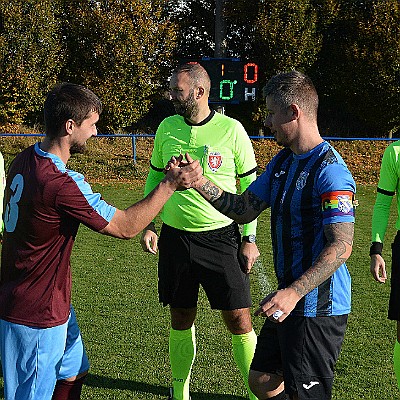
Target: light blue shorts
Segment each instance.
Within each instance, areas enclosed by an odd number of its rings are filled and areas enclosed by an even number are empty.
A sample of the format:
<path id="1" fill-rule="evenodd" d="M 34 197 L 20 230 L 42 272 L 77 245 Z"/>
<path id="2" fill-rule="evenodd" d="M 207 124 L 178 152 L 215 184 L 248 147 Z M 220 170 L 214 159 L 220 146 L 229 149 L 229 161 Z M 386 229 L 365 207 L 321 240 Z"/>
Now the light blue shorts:
<path id="1" fill-rule="evenodd" d="M 4 388 L 5 400 L 51 400 L 56 381 L 66 379 L 88 371 L 89 363 L 83 343 L 73 307 L 71 306 L 70 318 L 65 324 L 50 328 L 34 328 L 23 325 L 8 322 L 0 319 L 0 348 L 4 382 Z"/>

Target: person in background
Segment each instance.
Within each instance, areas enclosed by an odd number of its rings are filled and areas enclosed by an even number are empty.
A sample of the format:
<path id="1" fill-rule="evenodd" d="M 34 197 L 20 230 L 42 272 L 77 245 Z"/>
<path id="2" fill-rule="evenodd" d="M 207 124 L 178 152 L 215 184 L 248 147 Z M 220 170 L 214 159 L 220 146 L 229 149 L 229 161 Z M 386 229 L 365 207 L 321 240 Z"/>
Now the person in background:
<path id="1" fill-rule="evenodd" d="M 297 70 L 277 75 L 270 79 L 264 90 L 267 108 L 266 126 L 270 128 L 278 144 L 284 147 L 268 164 L 264 173 L 241 195 L 229 193 L 204 176 L 193 185 L 217 210 L 239 223 L 247 223 L 255 219 L 267 208 L 271 208 L 271 233 L 274 265 L 279 288 L 265 297 L 254 314 L 267 317 L 257 340 L 257 345 L 249 376 L 250 388 L 260 400 L 308 399 L 329 400 L 331 396 L 335 365 L 342 345 L 351 305 L 351 287 L 350 276 L 345 263 L 352 251 L 354 228 L 354 198 L 356 187 L 352 176 L 341 157 L 332 146 L 321 138 L 317 123 L 318 96 L 311 79 Z M 181 165 L 181 157 L 172 160 L 167 169 Z"/>
<path id="2" fill-rule="evenodd" d="M 67 169 L 66 165 L 72 153 L 84 153 L 87 140 L 98 133 L 96 127 L 102 108 L 101 102 L 93 92 L 83 86 L 65 83 L 55 87 L 47 96 L 44 106 L 46 133 L 45 140 L 29 147 L 16 156 L 8 171 L 5 195 L 4 230 L 1 259 L 0 300 L 0 350 L 6 400 L 75 400 L 80 398 L 83 381 L 89 368 L 89 364 L 71 301 L 71 279 L 70 256 L 78 228 L 81 223 L 99 233 L 123 239 L 130 239 L 143 230 L 157 214 L 176 189 L 188 188 L 201 174 L 201 167 L 197 161 L 181 171 L 169 171 L 146 198 L 124 210 L 120 210 L 105 202 L 98 193 L 94 193 L 82 174 Z"/>
<path id="3" fill-rule="evenodd" d="M 370 271 L 374 279 L 378 282 L 385 283 L 387 279 L 386 263 L 382 255 L 384 240 L 390 214 L 390 209 L 393 197 L 397 193 L 397 211 L 400 210 L 400 197 L 399 199 L 400 187 L 400 141 L 395 141 L 386 148 L 382 159 L 376 199 L 373 211 L 372 222 L 372 243 L 370 249 Z M 399 389 L 400 389 L 400 214 L 399 211 L 395 225 L 397 232 L 391 247 L 392 262 L 391 273 L 391 289 L 388 310 L 388 319 L 396 322 L 396 337 L 393 356 L 394 369 Z"/>
<path id="4" fill-rule="evenodd" d="M 256 343 L 256 335 L 252 327 L 250 311 L 251 301 L 248 275 L 259 254 L 256 243 L 256 222 L 244 225 L 242 238 L 237 224 L 217 211 L 194 190 L 176 192 L 164 206 L 161 216 L 163 222 L 159 242 L 157 232 L 153 223 L 148 226 L 142 237 L 143 250 L 155 254 L 159 248 L 159 301 L 170 307 L 171 325 L 169 340 L 169 352 L 173 383 L 168 398 L 172 400 L 189 400 L 189 386 L 191 370 L 196 354 L 195 322 L 199 289 L 200 285 L 204 288 L 212 309 L 221 310 L 223 320 L 231 334 L 234 358 L 248 389 L 250 399 L 257 399 L 248 387 L 248 374 Z M 163 120 L 157 131 L 151 158 L 150 169 L 145 188 L 145 194 L 149 193 L 163 177 L 163 169 L 172 156 L 188 152 L 201 163 L 204 174 L 227 190 L 235 191 L 238 177 L 242 191 L 256 178 L 256 162 L 251 142 L 243 127 L 238 121 L 210 110 L 208 102 L 211 83 L 206 71 L 200 64 L 184 64 L 174 71 L 170 83 L 171 96 L 177 114 Z"/>

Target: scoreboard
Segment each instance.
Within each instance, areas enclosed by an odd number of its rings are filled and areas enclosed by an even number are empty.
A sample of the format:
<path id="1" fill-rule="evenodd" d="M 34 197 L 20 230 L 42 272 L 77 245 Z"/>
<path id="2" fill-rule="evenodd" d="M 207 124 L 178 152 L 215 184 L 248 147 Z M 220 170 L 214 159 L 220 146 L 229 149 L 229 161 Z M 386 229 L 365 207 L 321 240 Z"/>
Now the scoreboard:
<path id="1" fill-rule="evenodd" d="M 244 62 L 237 58 L 203 58 L 200 60 L 189 60 L 185 62 L 194 63 L 199 63 L 205 68 L 209 75 L 211 80 L 211 87 L 209 99 L 209 103 L 224 104 L 238 104 L 242 102 L 250 102 L 255 100 L 258 88 L 258 65 L 252 62 Z"/>

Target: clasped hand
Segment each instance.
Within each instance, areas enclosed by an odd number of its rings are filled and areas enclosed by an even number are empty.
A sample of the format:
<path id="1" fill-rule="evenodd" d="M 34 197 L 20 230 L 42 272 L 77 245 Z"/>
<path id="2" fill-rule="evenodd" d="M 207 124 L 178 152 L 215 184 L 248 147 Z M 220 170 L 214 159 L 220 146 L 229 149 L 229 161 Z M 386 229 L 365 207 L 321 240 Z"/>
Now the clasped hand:
<path id="1" fill-rule="evenodd" d="M 165 167 L 163 172 L 165 173 L 167 178 L 177 183 L 177 190 L 185 190 L 194 186 L 194 183 L 199 180 L 202 176 L 202 169 L 198 160 L 193 160 L 187 152 L 184 159 L 182 153 L 177 157 L 173 156 L 169 161 Z"/>

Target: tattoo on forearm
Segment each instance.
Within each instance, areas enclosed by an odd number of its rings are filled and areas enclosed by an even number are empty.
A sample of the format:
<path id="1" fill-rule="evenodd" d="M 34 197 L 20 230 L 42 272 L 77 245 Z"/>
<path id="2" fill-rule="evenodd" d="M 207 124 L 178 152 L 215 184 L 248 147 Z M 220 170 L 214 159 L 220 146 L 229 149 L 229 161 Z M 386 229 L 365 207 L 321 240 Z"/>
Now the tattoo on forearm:
<path id="1" fill-rule="evenodd" d="M 200 187 L 200 191 L 201 189 L 206 195 L 210 196 L 210 202 L 213 203 L 219 198 L 221 194 L 219 192 L 218 187 L 217 187 L 210 182 L 208 180 L 205 184 Z"/>
<path id="2" fill-rule="evenodd" d="M 208 181 L 198 188 L 199 192 L 203 194 L 218 211 L 240 223 L 246 223 L 251 221 L 257 217 L 266 206 L 266 205 L 262 200 L 252 193 L 247 191 L 240 195 L 222 191 L 215 185 L 212 182 Z"/>
<path id="3" fill-rule="evenodd" d="M 227 192 L 222 192 L 220 196 L 217 200 L 213 202 L 213 206 L 218 210 L 224 214 L 228 216 L 233 215 L 242 215 L 246 212 L 245 201 L 241 196 Z"/>
<path id="4" fill-rule="evenodd" d="M 248 200 L 250 208 L 251 208 L 256 211 L 261 212 L 263 209 L 263 207 L 262 207 L 264 203 L 263 202 L 260 198 L 251 192 L 247 192 L 248 194 Z"/>
<path id="5" fill-rule="evenodd" d="M 327 244 L 315 261 L 312 267 L 305 272 L 302 276 L 290 286 L 302 297 L 318 286 L 331 276 L 348 258 L 351 254 L 354 230 L 354 223 L 339 223 L 337 224 L 332 224 L 325 227 L 324 232 L 327 240 Z"/>

